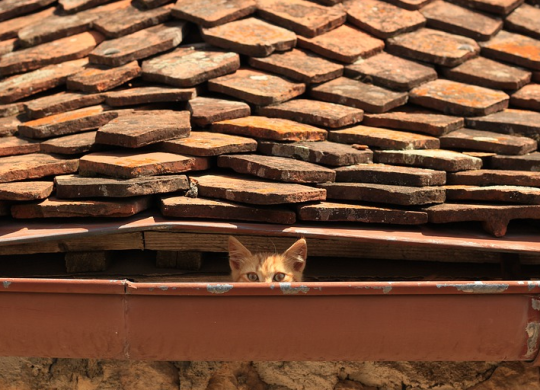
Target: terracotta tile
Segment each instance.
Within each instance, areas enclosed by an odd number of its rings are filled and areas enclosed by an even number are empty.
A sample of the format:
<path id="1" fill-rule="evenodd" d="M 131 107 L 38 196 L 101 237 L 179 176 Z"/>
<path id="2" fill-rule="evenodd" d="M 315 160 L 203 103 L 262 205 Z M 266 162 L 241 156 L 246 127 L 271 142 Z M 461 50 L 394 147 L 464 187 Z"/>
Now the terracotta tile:
<path id="1" fill-rule="evenodd" d="M 321 141 L 325 139 L 327 135 L 327 131 L 311 126 L 284 119 L 277 119 L 258 116 L 247 117 L 221 121 L 213 124 L 211 130 L 217 132 L 258 138 L 281 141 Z"/>
<path id="2" fill-rule="evenodd" d="M 55 137 L 70 134 L 78 133 L 98 128 L 110 121 L 118 116 L 118 112 L 114 111 L 107 111 L 106 106 L 93 106 L 84 108 L 34 120 L 19 125 L 19 134 L 24 137 L 38 139 Z"/>
<path id="3" fill-rule="evenodd" d="M 328 137 L 330 141 L 349 144 L 359 144 L 382 149 L 389 149 L 393 150 L 400 149 L 438 149 L 440 145 L 438 139 L 434 137 L 406 132 L 366 126 L 362 125 L 358 125 L 350 128 L 339 130 L 335 130 L 330 132 Z"/>
<path id="4" fill-rule="evenodd" d="M 434 223 L 466 222 L 475 221 L 482 222 L 484 230 L 496 237 L 503 237 L 506 233 L 509 221 L 515 219 L 540 219 L 540 206 L 536 205 L 492 205 L 470 204 L 456 204 L 444 203 L 446 204 L 432 206 L 425 209 L 428 214 L 429 222 Z"/>
<path id="5" fill-rule="evenodd" d="M 203 197 L 216 198 L 228 200 L 241 203 L 265 205 L 286 204 L 325 200 L 326 194 L 326 190 L 295 183 L 282 183 L 266 181 L 251 178 L 243 176 L 221 175 L 215 175 L 207 174 L 205 175 L 191 175 L 190 178 L 197 186 L 199 195 Z"/>
<path id="6" fill-rule="evenodd" d="M 14 218 L 19 219 L 42 218 L 89 217 L 129 217 L 147 209 L 152 205 L 151 197 L 140 197 L 128 199 L 100 201 L 98 200 L 62 200 L 51 197 L 36 204 L 21 204 L 12 206 L 11 211 Z"/>
<path id="7" fill-rule="evenodd" d="M 95 31 L 81 33 L 77 35 L 60 39 L 30 48 L 17 51 L 0 57 L 0 74 L 4 76 L 24 72 L 41 68 L 49 65 L 77 59 L 84 57 L 97 45 L 103 40 L 103 36 Z"/>
<path id="8" fill-rule="evenodd" d="M 442 79 L 427 83 L 410 91 L 409 98 L 411 103 L 441 111 L 447 114 L 461 116 L 473 116 L 488 115 L 502 110 L 508 107 L 509 100 L 509 96 L 503 92 L 490 89 Z"/>
<path id="9" fill-rule="evenodd" d="M 25 27 L 18 32 L 18 36 L 21 46 L 26 47 L 34 46 L 84 32 L 90 29 L 94 21 L 98 19 L 100 15 L 88 13 L 81 13 L 79 14 L 63 16 L 57 15 L 50 15 L 30 25 Z"/>
<path id="10" fill-rule="evenodd" d="M 311 38 L 329 31 L 345 23 L 347 15 L 341 7 L 329 7 L 321 6 L 309 1 L 301 0 L 258 0 L 257 5 L 257 12 L 264 19 L 293 31 L 298 34 Z"/>
<path id="11" fill-rule="evenodd" d="M 109 15 L 111 12 L 131 6 L 133 0 L 114 0 L 113 2 L 102 4 L 104 5 L 94 6 L 84 12 L 89 13 L 97 14 L 101 17 Z M 135 0 L 137 2 L 141 0 Z"/>
<path id="12" fill-rule="evenodd" d="M 0 3 L 0 21 L 11 19 L 18 16 L 25 14 L 30 13 L 46 6 L 54 2 L 54 0 L 5 0 Z"/>
<path id="13" fill-rule="evenodd" d="M 326 141 L 316 142 L 301 142 L 287 143 L 264 141 L 260 141 L 259 144 L 258 152 L 268 155 L 275 156 L 287 157 L 323 165 L 334 166 L 341 166 L 371 162 L 373 154 L 371 150 L 357 150 L 350 146 Z"/>
<path id="14" fill-rule="evenodd" d="M 240 66 L 240 58 L 238 54 L 231 52 L 225 52 L 205 44 L 195 44 L 181 47 L 172 52 L 159 56 L 153 58 L 144 62 L 142 66 L 144 79 L 150 81 L 172 85 L 178 87 L 191 87 L 211 79 L 235 72 Z"/>
<path id="15" fill-rule="evenodd" d="M 112 1 L 110 0 L 58 0 L 60 7 L 67 13 L 75 13 L 80 11 L 89 9 L 97 6 Z"/>
<path id="16" fill-rule="evenodd" d="M 464 127 L 464 120 L 463 118 L 444 115 L 431 111 L 413 108 L 406 106 L 391 112 L 376 114 L 369 113 L 365 115 L 362 123 L 369 126 L 384 127 L 406 130 L 428 134 L 434 136 L 440 136 L 454 130 Z"/>
<path id="17" fill-rule="evenodd" d="M 405 9 L 412 10 L 417 10 L 428 4 L 434 0 L 386 0 L 390 3 L 398 6 Z"/>
<path id="18" fill-rule="evenodd" d="M 532 187 L 512 186 L 507 185 L 501 186 L 488 186 L 482 187 L 462 185 L 450 185 L 445 187 L 448 200 L 469 201 L 494 202 L 503 203 L 532 204 L 540 204 L 540 189 Z"/>
<path id="19" fill-rule="evenodd" d="M 509 135 L 505 135 L 493 132 L 467 129 L 460 129 L 440 137 L 441 147 L 447 149 L 457 149 L 461 150 L 466 149 L 472 150 L 492 152 L 509 155 L 519 155 L 531 152 L 537 150 L 537 142 L 527 137 Z"/>
<path id="20" fill-rule="evenodd" d="M 54 138 L 41 143 L 41 152 L 64 155 L 75 155 L 102 150 L 104 146 L 95 144 L 96 131 L 89 131 L 83 133 Z"/>
<path id="21" fill-rule="evenodd" d="M 456 152 L 444 150 L 405 150 L 401 151 L 377 151 L 374 156 L 374 161 L 378 163 L 411 166 L 419 167 L 450 172 L 454 172 L 468 170 L 480 169 L 482 165 L 482 160 L 478 158 L 469 156 Z"/>
<path id="22" fill-rule="evenodd" d="M 0 56 L 2 56 L 6 54 L 11 53 L 17 49 L 19 45 L 18 43 L 18 39 L 14 38 L 12 39 L 7 40 L 3 41 L 0 41 Z"/>
<path id="23" fill-rule="evenodd" d="M 514 33 L 511 33 L 503 30 L 488 42 L 481 43 L 483 55 L 494 59 L 512 63 L 517 65 L 536 70 L 540 70 L 540 41 L 530 37 Z"/>
<path id="24" fill-rule="evenodd" d="M 8 20 L 4 21 L 0 25 L 0 40 L 4 40 L 9 39 L 16 38 L 19 31 L 25 27 L 30 25 L 37 21 L 43 20 L 53 14 L 56 8 L 52 6 L 41 11 L 22 16 Z"/>
<path id="25" fill-rule="evenodd" d="M 491 38 L 502 28 L 503 22 L 499 19 L 482 14 L 463 7 L 439 0 L 437 0 L 423 7 L 420 11 L 427 20 L 427 24 L 430 28 L 439 29 L 447 32 L 466 36 L 476 40 L 485 41 Z"/>
<path id="26" fill-rule="evenodd" d="M 448 184 L 457 185 L 491 186 L 515 186 L 536 187 L 540 187 L 540 172 L 508 170 L 494 170 L 482 169 L 480 170 L 467 171 L 452 173 L 448 175 Z"/>
<path id="27" fill-rule="evenodd" d="M 143 176 L 153 176 L 167 174 L 172 174 L 195 170 L 204 170 L 208 168 L 209 163 L 206 158 L 185 156 L 170 153 L 158 152 L 117 151 L 115 152 L 104 152 L 87 154 L 80 159 L 79 174 L 83 176 L 97 176 L 102 175 L 110 177 L 123 178 L 128 179 Z"/>
<path id="28" fill-rule="evenodd" d="M 385 2 L 377 0 L 348 0 L 345 4 L 349 21 L 369 33 L 380 38 L 385 39 L 407 32 L 413 31 L 425 25 L 426 20 L 419 11 L 415 11 L 407 10 Z"/>
<path id="29" fill-rule="evenodd" d="M 353 222 L 394 224 L 405 225 L 417 225 L 427 223 L 428 218 L 427 213 L 419 211 L 413 211 L 398 209 L 385 208 L 363 205 L 342 203 L 324 202 L 316 204 L 301 205 L 297 207 L 299 219 L 303 221 L 332 222 Z"/>
<path id="30" fill-rule="evenodd" d="M 25 105 L 22 103 L 11 103 L 13 104 L 0 105 L 0 118 L 12 116 L 16 116 L 17 115 L 25 112 Z"/>
<path id="31" fill-rule="evenodd" d="M 217 133 L 197 131 L 192 131 L 189 137 L 170 140 L 166 141 L 159 145 L 160 150 L 173 153 L 197 156 L 214 156 L 223 154 L 240 153 L 247 153 L 256 151 L 257 147 L 257 143 L 254 139 L 249 138 Z"/>
<path id="32" fill-rule="evenodd" d="M 358 164 L 334 169 L 336 170 L 336 182 L 347 182 L 366 183 L 387 184 L 401 186 L 425 187 L 430 186 L 440 186 L 446 184 L 446 172 L 429 169 L 396 166 L 381 164 Z"/>
<path id="33" fill-rule="evenodd" d="M 199 97 L 190 100 L 187 105 L 187 109 L 192 113 L 191 119 L 192 123 L 198 126 L 206 126 L 214 122 L 223 120 L 232 119 L 249 116 L 251 113 L 251 109 L 248 104 L 243 102 L 204 97 Z"/>
<path id="34" fill-rule="evenodd" d="M 163 102 L 175 102 L 184 101 L 195 98 L 197 93 L 196 88 L 177 88 L 165 86 L 144 86 L 140 87 L 134 87 L 121 90 L 110 91 L 105 94 L 107 104 L 111 106 L 124 106 Z"/>
<path id="35" fill-rule="evenodd" d="M 501 155 L 493 156 L 490 161 L 492 168 L 497 169 L 505 170 L 532 171 L 540 171 L 540 152 L 534 152 L 529 154 L 516 156 L 509 156 Z"/>
<path id="36" fill-rule="evenodd" d="M 343 72 L 343 66 L 320 57 L 312 53 L 303 50 L 293 49 L 290 51 L 279 53 L 275 53 L 267 57 L 261 58 L 257 58 L 253 57 L 249 58 L 249 63 L 252 67 L 282 75 L 288 78 L 308 84 L 313 83 L 320 83 L 342 76 Z"/>
<path id="37" fill-rule="evenodd" d="M 0 118 L 0 137 L 3 137 L 12 135 L 16 133 L 18 129 L 18 127 L 22 122 L 23 118 L 19 115 L 20 116 L 10 116 L 2 118 Z"/>
<path id="38" fill-rule="evenodd" d="M 78 90 L 89 93 L 95 93 L 107 91 L 125 83 L 141 75 L 142 72 L 136 60 L 127 64 L 117 67 L 111 68 L 100 65 L 94 65 L 88 66 L 80 72 L 67 78 L 67 88 L 71 90 Z"/>
<path id="39" fill-rule="evenodd" d="M 0 157 L 0 183 L 17 181 L 41 178 L 56 175 L 73 173 L 77 171 L 79 164 L 79 159 L 65 159 L 45 154 L 35 153 L 16 156 Z"/>
<path id="40" fill-rule="evenodd" d="M 478 44 L 472 39 L 465 37 L 427 28 L 422 29 L 409 33 L 404 34 L 391 38 L 387 42 L 387 51 L 392 54 L 422 61 L 450 67 L 456 66 L 471 58 L 476 57 L 480 51 Z"/>
<path id="41" fill-rule="evenodd" d="M 93 27 L 98 31 L 110 38 L 117 38 L 167 21 L 170 17 L 170 12 L 171 6 L 169 5 L 164 7 L 147 10 L 137 8 L 133 6 L 120 9 L 110 13 L 106 16 L 102 17 L 94 23 Z"/>
<path id="42" fill-rule="evenodd" d="M 222 93 L 256 105 L 266 105 L 278 103 L 291 99 L 304 93 L 305 89 L 305 84 L 291 82 L 281 77 L 266 73 L 249 69 L 241 69 L 232 74 L 213 79 L 208 82 L 208 88 L 210 91 Z"/>
<path id="43" fill-rule="evenodd" d="M 167 217 L 184 218 L 196 218 L 231 221 L 232 220 L 247 221 L 280 224 L 293 224 L 296 220 L 296 213 L 290 210 L 273 207 L 269 208 L 248 206 L 230 202 L 199 198 L 192 198 L 181 196 L 162 198 L 160 208 L 163 215 Z"/>
<path id="44" fill-rule="evenodd" d="M 203 28 L 202 33 L 204 40 L 213 45 L 245 55 L 259 57 L 264 57 L 269 55 L 275 51 L 284 51 L 289 50 L 296 45 L 296 34 L 290 31 L 255 18 L 250 17 L 211 28 Z"/>
<path id="45" fill-rule="evenodd" d="M 156 110 L 154 111 L 140 111 L 132 114 L 119 117 L 110 121 L 99 129 L 96 136 L 96 142 L 100 144 L 112 145 L 130 148 L 137 148 L 164 141 L 175 138 L 183 138 L 189 136 L 191 128 L 190 121 L 190 113 L 187 111 L 174 111 Z"/>
<path id="46" fill-rule="evenodd" d="M 35 153 L 40 151 L 40 143 L 35 141 L 22 139 L 14 136 L 7 136 L 5 137 L 0 137 L 0 156 L 9 156 L 25 154 Z"/>
<path id="47" fill-rule="evenodd" d="M 48 90 L 65 83 L 68 76 L 76 73 L 82 69 L 89 62 L 86 58 L 77 60 L 70 61 L 55 65 L 48 66 L 35 71 L 11 77 L 0 81 L 0 103 L 10 103 L 32 95 L 41 92 Z"/>
<path id="48" fill-rule="evenodd" d="M 19 182 L 3 183 L 0 189 L 0 200 L 11 201 L 32 201 L 47 198 L 52 192 L 55 184 L 51 181 L 25 181 L 23 182 Z"/>
<path id="49" fill-rule="evenodd" d="M 61 113 L 99 104 L 105 100 L 105 96 L 102 94 L 86 94 L 75 92 L 60 92 L 60 93 L 43 97 L 33 100 L 24 103 L 26 111 L 31 118 L 36 119 L 55 114 Z"/>
<path id="50" fill-rule="evenodd" d="M 218 166 L 222 168 L 229 168 L 238 173 L 246 174 L 256 176 L 261 178 L 283 182 L 298 183 L 322 183 L 335 181 L 335 171 L 312 163 L 284 157 L 268 156 L 264 156 L 253 154 L 247 154 L 245 155 L 222 155 L 218 157 Z"/>
<path id="51" fill-rule="evenodd" d="M 505 134 L 516 134 L 526 136 L 535 139 L 536 141 L 540 141 L 540 113 L 532 111 L 513 109 L 507 109 L 507 110 L 482 117 L 467 118 L 466 123 L 467 127 L 482 130 L 492 131 Z"/>
<path id="52" fill-rule="evenodd" d="M 327 190 L 327 199 L 349 200 L 365 202 L 372 202 L 384 204 L 392 204 L 405 206 L 422 205 L 437 203 L 443 203 L 445 200 L 445 190 L 441 187 L 418 187 L 402 186 L 367 183 L 344 183 L 332 183 L 320 184 L 319 187 Z"/>
<path id="53" fill-rule="evenodd" d="M 294 99 L 283 103 L 258 108 L 257 113 L 262 116 L 271 117 L 294 120 L 298 122 L 324 127 L 337 128 L 361 122 L 363 117 L 363 110 L 352 107 L 337 104 L 306 99 Z"/>
<path id="54" fill-rule="evenodd" d="M 189 189 L 189 181 L 185 175 L 170 175 L 162 176 L 140 177 L 129 179 L 124 179 L 84 177 L 77 175 L 64 175 L 55 177 L 56 195 L 59 199 L 88 198 L 101 197 L 120 198 L 174 192 Z"/>
<path id="55" fill-rule="evenodd" d="M 448 68 L 442 69 L 442 75 L 446 78 L 460 82 L 474 84 L 484 87 L 496 89 L 504 89 L 513 90 L 518 89 L 530 82 L 531 77 L 531 73 L 519 68 L 507 65 L 482 57 L 477 57 L 453 68 Z"/>
<path id="56" fill-rule="evenodd" d="M 343 77 L 330 81 L 313 88 L 310 92 L 311 96 L 315 98 L 334 103 L 356 107 L 368 112 L 385 112 L 402 105 L 406 103 L 408 98 L 407 93 L 395 92 L 345 77 Z"/>
<path id="57" fill-rule="evenodd" d="M 516 92 L 511 95 L 510 103 L 514 106 L 522 108 L 540 111 L 540 84 L 530 84 L 525 86 Z"/>
<path id="58" fill-rule="evenodd" d="M 378 53 L 382 51 L 384 47 L 384 41 L 373 37 L 355 28 L 348 25 L 343 25 L 335 29 L 326 33 L 313 38 L 298 37 L 298 46 L 312 51 L 324 57 L 335 60 L 347 63 L 352 63 L 361 58 L 365 58 Z"/>
<path id="59" fill-rule="evenodd" d="M 189 0 L 178 0 L 172 10 L 172 15 L 177 18 L 189 21 L 207 28 L 216 26 L 237 20 L 254 13 L 256 9 L 256 2 L 253 0 L 229 0 L 225 2 L 221 0 L 210 0 L 203 3 Z"/>
<path id="60" fill-rule="evenodd" d="M 528 4 L 523 4 L 505 18 L 505 28 L 508 30 L 514 31 L 521 34 L 527 35 L 540 40 L 540 25 L 537 20 L 540 20 L 540 9 Z"/>
<path id="61" fill-rule="evenodd" d="M 172 0 L 134 0 L 134 4 L 140 5 L 142 8 L 151 9 L 170 3 L 175 2 Z"/>
<path id="62" fill-rule="evenodd" d="M 467 7 L 474 8 L 480 10 L 502 15 L 507 15 L 513 10 L 520 5 L 523 4 L 524 0 L 450 0 L 453 2 Z"/>
<path id="63" fill-rule="evenodd" d="M 366 59 L 361 59 L 345 68 L 345 76 L 369 83 L 372 83 L 398 91 L 407 91 L 424 83 L 437 79 L 437 72 L 431 67 L 382 52 L 382 53 Z"/>
<path id="64" fill-rule="evenodd" d="M 185 22 L 167 22 L 167 23 L 142 30 L 136 32 L 119 38 L 108 40 L 101 44 L 88 55 L 91 63 L 106 65 L 115 67 L 120 66 L 135 60 L 139 60 L 171 49 L 179 45 L 183 39 L 186 30 L 186 26 Z"/>

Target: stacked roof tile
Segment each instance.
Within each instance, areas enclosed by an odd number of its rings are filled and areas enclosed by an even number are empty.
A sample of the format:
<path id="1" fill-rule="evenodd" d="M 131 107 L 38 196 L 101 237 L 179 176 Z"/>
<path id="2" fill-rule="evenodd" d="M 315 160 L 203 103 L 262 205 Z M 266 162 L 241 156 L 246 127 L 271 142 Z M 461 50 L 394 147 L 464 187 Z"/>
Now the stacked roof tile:
<path id="1" fill-rule="evenodd" d="M 252 221 L 283 224 L 306 223 L 398 224 L 411 225 L 479 220 L 488 232 L 502 237 L 511 219 L 540 219 L 540 154 L 536 148 L 540 137 L 540 9 L 539 0 L 177 0 L 1 0 L 0 5 L 0 212 L 6 222 L 11 218 L 94 217 L 126 217 L 148 209 L 171 218 Z"/>

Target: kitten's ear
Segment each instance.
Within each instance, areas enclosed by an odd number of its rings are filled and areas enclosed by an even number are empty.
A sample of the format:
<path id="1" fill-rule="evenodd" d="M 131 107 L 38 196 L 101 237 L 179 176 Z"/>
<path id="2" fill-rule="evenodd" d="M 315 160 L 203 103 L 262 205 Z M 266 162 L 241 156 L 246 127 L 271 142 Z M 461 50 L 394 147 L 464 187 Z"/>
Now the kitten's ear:
<path id="1" fill-rule="evenodd" d="M 228 242 L 229 256 L 229 261 L 231 269 L 239 269 L 244 259 L 252 256 L 251 252 L 240 243 L 235 237 L 229 236 Z"/>
<path id="2" fill-rule="evenodd" d="M 284 256 L 288 259 L 293 260 L 293 266 L 294 270 L 299 272 L 303 272 L 306 264 L 307 256 L 307 244 L 305 238 L 300 238 L 302 239 L 297 240 L 293 245 L 284 252 Z"/>

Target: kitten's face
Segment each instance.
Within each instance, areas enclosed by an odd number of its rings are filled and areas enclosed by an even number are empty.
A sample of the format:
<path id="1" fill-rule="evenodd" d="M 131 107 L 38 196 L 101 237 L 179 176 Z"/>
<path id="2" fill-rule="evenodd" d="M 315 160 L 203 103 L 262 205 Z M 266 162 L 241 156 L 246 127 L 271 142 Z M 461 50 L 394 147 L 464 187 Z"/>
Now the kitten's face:
<path id="1" fill-rule="evenodd" d="M 231 269 L 232 282 L 298 282 L 302 281 L 302 274 L 305 267 L 307 255 L 307 245 L 305 239 L 301 239 L 296 242 L 282 254 L 261 253 L 257 254 L 253 254 L 236 239 L 232 235 L 229 239 L 229 261 Z"/>

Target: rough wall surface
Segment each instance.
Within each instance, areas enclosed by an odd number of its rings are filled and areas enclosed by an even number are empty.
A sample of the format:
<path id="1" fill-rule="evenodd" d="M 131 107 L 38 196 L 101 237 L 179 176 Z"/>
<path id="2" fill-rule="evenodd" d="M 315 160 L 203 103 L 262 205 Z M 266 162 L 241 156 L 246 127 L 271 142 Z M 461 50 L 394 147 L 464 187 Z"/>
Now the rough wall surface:
<path id="1" fill-rule="evenodd" d="M 114 390 L 122 389 L 137 390 L 236 390 L 391 390 L 540 390 L 540 369 L 516 362 L 320 362 L 160 362 L 77 359 L 23 358 L 7 357 L 0 359 L 0 388 L 6 390 Z"/>

